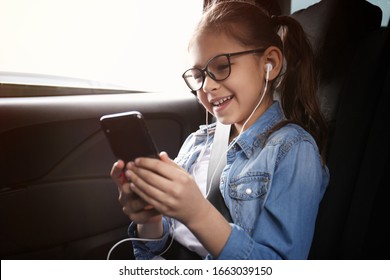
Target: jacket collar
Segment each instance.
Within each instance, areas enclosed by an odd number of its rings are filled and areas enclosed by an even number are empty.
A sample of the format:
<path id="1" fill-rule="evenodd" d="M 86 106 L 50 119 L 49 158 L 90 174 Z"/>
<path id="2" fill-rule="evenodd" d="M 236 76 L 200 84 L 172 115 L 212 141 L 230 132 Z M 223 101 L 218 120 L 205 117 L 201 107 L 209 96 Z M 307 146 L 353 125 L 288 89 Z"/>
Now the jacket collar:
<path id="1" fill-rule="evenodd" d="M 264 140 L 268 132 L 279 122 L 284 119 L 284 115 L 282 111 L 281 107 L 278 101 L 274 101 L 272 105 L 247 129 L 239 136 L 236 144 L 242 149 L 248 159 L 253 153 L 254 149 L 264 144 Z"/>

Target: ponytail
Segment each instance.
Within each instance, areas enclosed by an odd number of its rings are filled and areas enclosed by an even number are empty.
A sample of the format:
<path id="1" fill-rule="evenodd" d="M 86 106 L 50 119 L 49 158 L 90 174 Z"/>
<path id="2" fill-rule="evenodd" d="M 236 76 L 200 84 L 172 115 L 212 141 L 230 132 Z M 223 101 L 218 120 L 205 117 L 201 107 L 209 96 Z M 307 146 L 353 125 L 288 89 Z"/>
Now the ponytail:
<path id="1" fill-rule="evenodd" d="M 308 40 L 300 24 L 294 19 L 288 16 L 273 16 L 271 19 L 275 27 L 276 31 L 281 30 L 281 35 L 284 56 L 287 63 L 287 67 L 280 77 L 281 81 L 278 85 L 281 94 L 280 99 L 282 108 L 285 114 L 286 120 L 279 124 L 272 130 L 274 131 L 288 123 L 295 123 L 301 126 L 311 134 L 315 140 L 319 148 L 323 162 L 325 163 L 325 156 L 327 141 L 327 125 L 320 109 L 317 95 L 318 83 L 318 73 L 314 65 L 314 57 L 310 42 Z"/>

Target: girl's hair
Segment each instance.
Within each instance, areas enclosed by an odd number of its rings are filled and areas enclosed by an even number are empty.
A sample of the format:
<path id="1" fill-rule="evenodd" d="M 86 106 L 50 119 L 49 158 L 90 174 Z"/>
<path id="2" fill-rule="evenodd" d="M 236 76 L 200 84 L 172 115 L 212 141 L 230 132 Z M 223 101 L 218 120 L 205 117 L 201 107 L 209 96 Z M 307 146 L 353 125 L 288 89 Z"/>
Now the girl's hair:
<path id="1" fill-rule="evenodd" d="M 282 51 L 284 58 L 284 65 L 277 79 L 271 82 L 271 92 L 278 91 L 280 95 L 280 100 L 286 119 L 279 123 L 270 131 L 269 135 L 288 123 L 295 123 L 301 126 L 313 136 L 319 148 L 324 163 L 327 140 L 327 124 L 321 113 L 317 96 L 318 82 L 318 74 L 314 65 L 313 51 L 304 31 L 296 20 L 288 16 L 271 16 L 264 9 L 244 1 L 221 1 L 208 7 L 198 25 L 194 35 L 205 32 L 214 31 L 231 36 L 238 42 L 245 46 L 256 47 L 265 47 L 276 46 Z"/>

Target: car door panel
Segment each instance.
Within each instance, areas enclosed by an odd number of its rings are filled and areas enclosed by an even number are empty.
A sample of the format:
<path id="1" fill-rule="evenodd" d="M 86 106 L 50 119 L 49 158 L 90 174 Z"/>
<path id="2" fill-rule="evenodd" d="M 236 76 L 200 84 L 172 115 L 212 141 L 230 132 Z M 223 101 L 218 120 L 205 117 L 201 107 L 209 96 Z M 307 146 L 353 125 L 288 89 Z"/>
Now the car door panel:
<path id="1" fill-rule="evenodd" d="M 0 100 L 0 168 L 1 172 L 0 193 L 0 219 L 1 223 L 0 248 L 2 258 L 64 259 L 85 258 L 104 258 L 112 244 L 125 237 L 129 220 L 122 211 L 117 199 L 117 189 L 109 176 L 112 165 L 115 161 L 99 123 L 99 118 L 105 114 L 136 110 L 142 112 L 159 149 L 166 151 L 174 158 L 186 136 L 203 121 L 203 112 L 198 103 L 191 95 L 180 97 L 169 97 L 156 93 L 144 93 L 140 94 L 121 94 L 86 96 L 7 98 Z"/>

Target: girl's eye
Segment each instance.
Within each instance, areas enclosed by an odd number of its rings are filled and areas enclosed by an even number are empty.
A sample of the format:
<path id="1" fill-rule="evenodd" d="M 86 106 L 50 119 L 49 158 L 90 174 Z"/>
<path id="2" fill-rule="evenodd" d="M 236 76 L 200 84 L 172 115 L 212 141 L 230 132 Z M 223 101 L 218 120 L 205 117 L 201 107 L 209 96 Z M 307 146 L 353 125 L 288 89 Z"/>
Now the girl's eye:
<path id="1" fill-rule="evenodd" d="M 218 65 L 217 70 L 220 71 L 224 71 L 228 69 L 229 68 L 229 64 L 220 64 L 222 65 Z"/>
<path id="2" fill-rule="evenodd" d="M 195 80 L 201 80 L 202 78 L 202 76 L 199 72 L 198 74 L 194 74 L 193 77 Z"/>
<path id="3" fill-rule="evenodd" d="M 209 72 L 213 73 L 213 74 L 217 80 L 220 80 L 226 78 L 226 77 L 229 73 L 230 69 L 230 64 L 229 60 L 225 55 L 221 55 L 214 58 L 208 66 L 208 68 Z"/>

